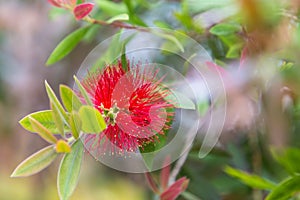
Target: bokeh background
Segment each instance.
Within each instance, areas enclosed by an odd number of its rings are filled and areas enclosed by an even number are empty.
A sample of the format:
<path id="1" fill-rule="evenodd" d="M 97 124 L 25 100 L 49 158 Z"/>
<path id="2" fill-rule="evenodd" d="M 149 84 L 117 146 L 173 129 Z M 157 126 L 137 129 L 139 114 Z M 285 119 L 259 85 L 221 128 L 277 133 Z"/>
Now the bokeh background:
<path id="1" fill-rule="evenodd" d="M 67 58 L 55 66 L 45 68 L 45 63 L 51 52 L 61 39 L 78 26 L 71 16 L 59 16 L 54 19 L 50 19 L 48 14 L 51 7 L 46 1 L 30 1 L 18 0 L 4 1 L 0 0 L 0 7 L 0 200 L 7 200 L 51 200 L 58 199 L 56 188 L 56 176 L 59 162 L 56 162 L 39 174 L 26 178 L 10 178 L 13 169 L 25 158 L 46 145 L 44 141 L 35 135 L 25 131 L 17 122 L 31 112 L 49 108 L 49 103 L 44 86 L 44 80 L 48 80 L 56 92 L 59 84 L 63 83 L 72 86 L 72 77 L 87 54 L 92 49 L 94 44 L 82 44 Z M 75 193 L 71 199 L 85 199 L 89 200 L 100 199 L 106 200 L 121 199 L 146 199 L 145 183 L 142 175 L 128 175 L 111 170 L 102 165 L 86 154 L 78 187 Z"/>
<path id="2" fill-rule="evenodd" d="M 229 200 L 252 199 L 259 200 L 266 196 L 266 191 L 254 190 L 223 173 L 223 166 L 228 165 L 261 175 L 275 182 L 279 182 L 288 176 L 286 171 L 274 161 L 271 155 L 270 148 L 300 147 L 300 107 L 299 96 L 300 86 L 299 53 L 300 47 L 299 10 L 300 4 L 299 0 L 183 0 L 172 0 L 158 1 L 136 0 L 134 5 L 136 13 L 151 27 L 154 21 L 161 20 L 158 24 L 180 30 L 202 44 L 217 63 L 229 72 L 238 65 L 244 47 L 248 49 L 248 56 L 254 58 L 261 57 L 264 62 L 258 62 L 249 67 L 243 77 L 234 77 L 239 83 L 237 89 L 228 91 L 227 118 L 220 142 L 212 152 L 205 159 L 199 159 L 197 155 L 201 144 L 196 142 L 179 176 L 187 175 L 190 179 L 189 191 L 205 200 L 231 199 Z M 42 139 L 24 130 L 17 122 L 29 113 L 50 108 L 43 81 L 47 80 L 57 93 L 59 84 L 73 85 L 73 77 L 85 57 L 100 42 L 117 31 L 109 26 L 95 29 L 92 39 L 81 42 L 70 55 L 51 67 L 46 67 L 45 62 L 56 45 L 68 34 L 80 27 L 81 23 L 74 20 L 72 16 L 53 9 L 46 1 L 36 0 L 0 0 L 0 200 L 55 200 L 59 198 L 56 189 L 56 177 L 59 160 L 40 173 L 29 178 L 10 178 L 10 175 L 16 166 L 28 156 L 47 145 Z M 107 168 L 86 153 L 83 164 L 79 184 L 71 200 L 139 200 L 150 199 L 151 193 L 147 187 L 142 174 L 126 174 Z M 214 25 L 223 22 L 236 24 L 243 23 L 238 32 L 216 33 L 209 31 Z M 103 8 L 99 13 L 99 18 L 107 19 L 114 14 L 113 10 Z M 300 151 L 297 155 L 287 162 L 300 163 Z M 165 55 L 164 61 L 177 61 L 172 56 Z"/>

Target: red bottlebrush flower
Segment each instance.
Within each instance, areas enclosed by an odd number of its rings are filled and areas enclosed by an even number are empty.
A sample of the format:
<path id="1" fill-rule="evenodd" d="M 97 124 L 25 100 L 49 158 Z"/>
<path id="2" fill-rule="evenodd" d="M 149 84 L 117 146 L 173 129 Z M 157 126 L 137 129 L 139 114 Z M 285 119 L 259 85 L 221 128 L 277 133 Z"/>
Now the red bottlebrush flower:
<path id="1" fill-rule="evenodd" d="M 88 150 L 96 151 L 101 154 L 110 151 L 112 154 L 117 153 L 121 154 L 125 151 L 130 152 L 136 152 L 138 148 L 150 142 L 154 142 L 158 140 L 157 134 L 163 134 L 170 128 L 168 124 L 174 114 L 172 104 L 164 99 L 169 94 L 169 90 L 162 86 L 161 79 L 156 81 L 157 70 L 153 72 L 153 67 L 149 66 L 142 68 L 141 63 L 131 66 L 129 64 L 124 67 L 120 61 L 115 65 L 110 65 L 98 73 L 90 74 L 88 78 L 82 82 L 87 91 L 93 98 L 94 106 L 101 112 L 105 119 L 107 124 L 107 128 L 102 133 L 94 135 L 86 135 L 84 139 Z M 125 72 L 124 68 L 128 68 Z"/>

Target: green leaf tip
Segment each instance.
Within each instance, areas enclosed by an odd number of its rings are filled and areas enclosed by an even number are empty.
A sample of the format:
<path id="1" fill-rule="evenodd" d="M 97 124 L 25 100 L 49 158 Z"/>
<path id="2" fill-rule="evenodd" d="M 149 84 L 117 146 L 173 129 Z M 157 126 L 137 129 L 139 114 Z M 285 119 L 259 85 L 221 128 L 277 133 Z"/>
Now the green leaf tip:
<path id="1" fill-rule="evenodd" d="M 64 155 L 64 156 L 60 164 L 58 174 L 57 181 L 57 185 L 59 196 L 61 200 L 65 200 L 69 199 L 69 198 L 75 189 L 78 182 L 80 171 L 83 156 L 84 152 L 84 147 L 80 139 L 78 139 L 78 140 L 74 142 L 72 146 L 71 145 L 72 151 L 69 153 Z"/>
<path id="2" fill-rule="evenodd" d="M 54 64 L 62 59 L 70 53 L 78 44 L 84 37 L 88 30 L 89 30 L 90 26 L 86 26 L 79 29 L 78 29 L 67 36 L 61 41 L 53 51 L 49 57 L 46 62 L 46 66 L 49 66 Z"/>
<path id="3" fill-rule="evenodd" d="M 55 144 L 57 141 L 56 137 L 46 128 L 40 123 L 38 121 L 31 117 L 29 117 L 30 122 L 34 131 L 35 132 L 42 138 L 49 143 Z"/>
<path id="4" fill-rule="evenodd" d="M 70 87 L 61 84 L 60 87 L 60 96 L 62 100 L 64 106 L 68 112 L 72 112 L 73 110 L 78 111 L 82 104 L 80 100 L 80 99 Z"/>
<path id="5" fill-rule="evenodd" d="M 61 117 L 63 119 L 64 123 L 68 125 L 68 117 L 63 107 L 56 96 L 54 92 L 46 80 L 45 81 L 45 85 L 47 94 L 50 101 L 51 102 L 53 103 L 53 106 L 55 106 L 57 111 Z"/>
<path id="6" fill-rule="evenodd" d="M 89 97 L 88 93 L 87 92 L 84 87 L 83 87 L 81 83 L 75 75 L 73 77 L 75 81 L 75 82 L 79 89 L 85 100 L 88 105 L 93 106 L 93 104 L 90 98 Z"/>
<path id="7" fill-rule="evenodd" d="M 16 168 L 11 175 L 11 177 L 25 177 L 36 174 L 47 167 L 54 161 L 58 154 L 56 152 L 54 148 L 54 145 L 51 145 L 37 152 L 30 156 L 17 166 Z"/>
<path id="8" fill-rule="evenodd" d="M 245 184 L 249 186 L 254 188 L 261 189 L 271 190 L 275 188 L 276 187 L 275 183 L 272 182 L 259 176 L 250 174 L 246 172 L 236 169 L 233 168 L 229 166 L 226 166 L 224 169 L 225 172 L 229 175 L 238 179 Z"/>

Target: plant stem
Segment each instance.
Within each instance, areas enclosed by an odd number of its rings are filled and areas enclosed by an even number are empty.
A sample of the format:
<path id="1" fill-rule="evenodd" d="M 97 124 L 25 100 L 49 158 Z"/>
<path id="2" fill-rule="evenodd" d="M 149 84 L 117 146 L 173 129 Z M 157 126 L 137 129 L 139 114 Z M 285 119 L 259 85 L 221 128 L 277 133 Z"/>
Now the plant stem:
<path id="1" fill-rule="evenodd" d="M 106 22 L 106 21 L 94 19 L 88 16 L 84 20 L 90 23 L 95 24 L 107 26 L 112 26 L 116 28 L 132 29 L 141 31 L 145 32 L 149 32 L 150 30 L 148 28 L 144 27 L 132 26 L 134 25 L 127 24 L 123 22 L 119 21 L 115 21 L 111 23 Z"/>

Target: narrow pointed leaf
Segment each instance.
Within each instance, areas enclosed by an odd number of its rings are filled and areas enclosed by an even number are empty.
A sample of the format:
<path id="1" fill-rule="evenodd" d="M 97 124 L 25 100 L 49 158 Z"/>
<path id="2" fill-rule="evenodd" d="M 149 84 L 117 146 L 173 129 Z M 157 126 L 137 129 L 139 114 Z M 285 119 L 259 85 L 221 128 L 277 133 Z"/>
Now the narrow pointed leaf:
<path id="1" fill-rule="evenodd" d="M 82 122 L 82 128 L 83 132 L 91 134 L 97 134 L 104 130 L 106 128 L 106 124 L 101 114 L 96 108 L 89 106 L 82 106 L 79 111 L 79 115 Z"/>
<path id="2" fill-rule="evenodd" d="M 240 170 L 235 169 L 228 166 L 223 170 L 227 173 L 227 174 L 238 179 L 245 184 L 249 186 L 254 188 L 261 189 L 271 190 L 275 188 L 277 186 L 272 182 L 267 180 L 260 177 L 256 175 L 252 175 L 247 173 Z"/>
<path id="3" fill-rule="evenodd" d="M 32 113 L 26 116 L 19 121 L 20 125 L 22 125 L 23 128 L 31 132 L 34 132 L 34 129 L 33 129 L 29 119 L 30 117 L 36 120 L 40 123 L 51 132 L 55 134 L 60 133 L 60 132 L 57 128 L 55 123 L 53 119 L 53 111 L 51 110 L 43 110 L 45 111 L 41 111 L 33 113 Z M 67 132 L 69 132 L 69 131 L 68 127 L 64 126 L 64 130 Z"/>
<path id="4" fill-rule="evenodd" d="M 79 114 L 77 112 L 73 111 L 70 116 L 69 120 L 70 120 L 69 122 L 72 134 L 75 139 L 77 139 L 79 137 L 82 125 L 82 122 L 81 122 Z"/>
<path id="5" fill-rule="evenodd" d="M 57 141 L 56 137 L 46 128 L 40 123 L 36 120 L 32 118 L 29 118 L 30 121 L 33 128 L 36 133 L 46 141 L 50 143 L 55 144 Z"/>
<path id="6" fill-rule="evenodd" d="M 77 20 L 80 20 L 87 16 L 92 10 L 94 6 L 94 4 L 92 3 L 83 3 L 78 5 L 74 8 L 73 13 L 74 15 Z"/>
<path id="7" fill-rule="evenodd" d="M 35 174 L 39 172 L 47 167 L 54 161 L 58 154 L 56 153 L 53 145 L 51 145 L 37 152 L 29 157 L 20 164 L 18 166 L 14 171 L 11 176 L 12 177 L 22 177 L 29 176 Z"/>
<path id="8" fill-rule="evenodd" d="M 93 106 L 93 104 L 87 92 L 80 82 L 76 76 L 74 76 L 75 83 L 76 83 L 79 89 L 85 100 L 88 105 Z"/>
<path id="9" fill-rule="evenodd" d="M 63 140 L 59 140 L 58 142 L 57 140 L 56 147 L 56 152 L 59 153 L 69 153 L 71 152 L 71 148 L 67 142 Z"/>
<path id="10" fill-rule="evenodd" d="M 300 176 L 294 176 L 292 177 L 287 179 L 283 181 L 273 190 L 269 194 L 266 198 L 266 200 L 277 200 L 286 199 L 290 199 L 291 196 L 297 192 L 299 192 L 300 190 Z"/>
<path id="11" fill-rule="evenodd" d="M 60 85 L 60 96 L 62 100 L 64 106 L 68 112 L 72 112 L 73 110 L 78 111 L 82 104 L 79 98 L 74 92 L 72 89 L 67 86 L 63 85 Z"/>
<path id="12" fill-rule="evenodd" d="M 116 21 L 128 21 L 129 19 L 129 18 L 128 14 L 124 13 L 119 15 L 118 15 L 111 18 L 106 21 L 108 23 L 112 23 Z"/>
<path id="13" fill-rule="evenodd" d="M 64 129 L 64 124 L 62 119 L 56 106 L 53 105 L 53 102 L 50 102 L 50 106 L 53 112 L 52 111 L 53 121 L 54 121 L 57 128 L 59 132 L 63 137 L 65 136 Z"/>
<path id="14" fill-rule="evenodd" d="M 82 143 L 79 139 L 72 145 L 72 149 L 71 153 L 65 154 L 61 162 L 59 169 L 57 181 L 57 185 L 59 194 L 61 200 L 67 200 L 71 195 L 76 187 L 78 180 L 83 156 L 84 148 Z"/>
<path id="15" fill-rule="evenodd" d="M 89 29 L 90 27 L 91 26 L 87 26 L 79 29 L 70 34 L 61 41 L 53 51 L 49 57 L 46 63 L 47 66 L 54 64 L 62 59 L 70 53 L 77 45 L 83 38 Z"/>
<path id="16" fill-rule="evenodd" d="M 126 72 L 128 71 L 128 64 L 126 54 L 126 45 L 124 42 L 122 46 L 122 50 L 121 61 L 123 70 Z"/>
<path id="17" fill-rule="evenodd" d="M 64 124 L 65 122 L 68 126 L 68 118 L 66 113 L 64 109 L 59 101 L 56 96 L 54 92 L 50 86 L 47 82 L 48 81 L 45 81 L 45 85 L 46 89 L 49 99 L 53 104 L 56 108 L 60 115 L 64 121 Z"/>
<path id="18" fill-rule="evenodd" d="M 241 28 L 238 24 L 222 23 L 220 24 L 218 24 L 212 27 L 209 31 L 212 35 L 213 34 L 219 36 L 229 35 L 239 31 L 241 30 Z"/>

